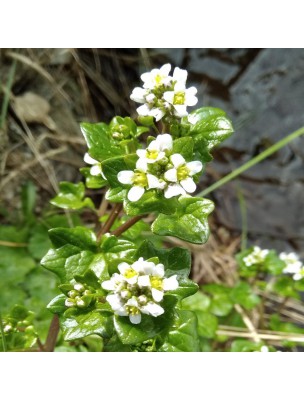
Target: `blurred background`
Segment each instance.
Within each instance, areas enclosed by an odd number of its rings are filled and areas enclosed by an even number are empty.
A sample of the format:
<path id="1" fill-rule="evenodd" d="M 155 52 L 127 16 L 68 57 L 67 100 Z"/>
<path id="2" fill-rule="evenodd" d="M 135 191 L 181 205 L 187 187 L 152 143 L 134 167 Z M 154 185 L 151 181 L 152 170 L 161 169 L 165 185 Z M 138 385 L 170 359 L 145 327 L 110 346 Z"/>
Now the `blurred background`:
<path id="1" fill-rule="evenodd" d="M 188 86 L 195 85 L 198 90 L 198 106 L 211 106 L 223 108 L 232 120 L 235 128 L 235 134 L 213 153 L 215 160 L 208 165 L 200 186 L 202 190 L 290 133 L 304 125 L 304 49 L 183 49 L 1 49 L 0 54 L 0 102 L 1 108 L 0 131 L 0 219 L 2 224 L 13 223 L 21 209 L 21 192 L 25 182 L 34 182 L 37 194 L 34 213 L 38 216 L 58 190 L 58 183 L 65 180 L 77 182 L 83 179 L 78 169 L 84 165 L 83 158 L 86 148 L 79 126 L 80 121 L 97 122 L 108 122 L 116 115 L 136 117 L 136 105 L 129 97 L 133 87 L 141 85 L 140 74 L 154 67 L 159 67 L 167 62 L 188 70 Z M 239 249 L 242 231 L 250 244 L 257 244 L 264 248 L 274 248 L 280 251 L 295 251 L 304 257 L 304 214 L 302 210 L 304 203 L 304 140 L 302 136 L 258 165 L 248 170 L 236 180 L 223 186 L 209 195 L 217 204 L 211 220 L 211 238 L 205 246 L 198 247 L 189 245 L 194 252 L 194 278 L 198 281 L 228 281 L 234 267 L 233 254 Z M 88 190 L 97 205 L 104 190 Z M 2 241 L 8 240 L 5 233 L 0 237 Z M 91 221 L 89 212 L 84 218 Z"/>

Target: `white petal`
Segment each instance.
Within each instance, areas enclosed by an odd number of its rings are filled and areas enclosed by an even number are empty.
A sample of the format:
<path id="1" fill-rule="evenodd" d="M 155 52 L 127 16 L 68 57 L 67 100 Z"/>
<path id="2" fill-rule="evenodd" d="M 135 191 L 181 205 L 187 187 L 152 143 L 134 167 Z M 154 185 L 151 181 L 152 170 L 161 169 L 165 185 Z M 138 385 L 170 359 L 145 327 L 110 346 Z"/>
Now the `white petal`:
<path id="1" fill-rule="evenodd" d="M 124 262 L 123 262 L 119 264 L 118 267 L 119 272 L 123 275 L 124 275 L 126 271 L 130 269 L 131 267 L 128 263 Z"/>
<path id="2" fill-rule="evenodd" d="M 175 84 L 174 89 L 175 94 L 177 92 L 186 92 L 185 82 L 179 81 Z"/>
<path id="3" fill-rule="evenodd" d="M 141 75 L 141 78 L 143 82 L 145 82 L 151 79 L 151 73 L 153 70 L 150 72 L 146 72 Z"/>
<path id="4" fill-rule="evenodd" d="M 162 301 L 164 295 L 163 291 L 158 290 L 154 288 L 151 289 L 152 296 L 154 300 L 154 301 L 158 302 Z"/>
<path id="5" fill-rule="evenodd" d="M 141 308 L 142 313 L 146 314 L 151 315 L 154 317 L 156 317 L 163 314 L 164 313 L 164 309 L 159 305 L 152 302 L 149 302 L 149 303 Z"/>
<path id="6" fill-rule="evenodd" d="M 185 164 L 186 162 L 184 158 L 183 159 L 182 155 L 175 153 L 177 154 L 173 154 L 170 158 L 170 159 L 174 166 L 176 168 L 180 167 L 180 166 Z"/>
<path id="7" fill-rule="evenodd" d="M 136 298 L 133 297 L 127 301 L 126 305 L 134 307 L 138 307 L 138 303 L 136 299 Z"/>
<path id="8" fill-rule="evenodd" d="M 115 311 L 119 309 L 123 306 L 120 296 L 117 294 L 111 294 L 107 296 L 106 295 L 106 299 L 110 305 L 113 310 Z"/>
<path id="9" fill-rule="evenodd" d="M 137 108 L 137 111 L 139 115 L 144 116 L 148 116 L 150 112 L 150 108 L 146 105 L 148 104 L 145 104 Z"/>
<path id="10" fill-rule="evenodd" d="M 186 95 L 188 95 L 188 94 L 192 96 L 195 96 L 197 93 L 197 88 L 193 86 L 187 89 L 186 90 Z"/>
<path id="11" fill-rule="evenodd" d="M 139 312 L 138 314 L 132 315 L 130 313 L 129 318 L 131 323 L 135 324 L 139 324 L 141 321 L 141 315 Z"/>
<path id="12" fill-rule="evenodd" d="M 140 158 L 144 158 L 147 157 L 147 151 L 144 149 L 138 149 L 136 152 L 136 153 Z"/>
<path id="13" fill-rule="evenodd" d="M 181 69 L 178 67 L 177 66 L 174 70 L 173 75 L 173 80 L 179 81 L 185 84 L 185 83 L 187 79 L 187 74 L 188 74 L 186 70 Z"/>
<path id="14" fill-rule="evenodd" d="M 173 104 L 174 98 L 174 93 L 175 95 L 174 91 L 168 91 L 163 94 L 163 99 L 168 102 L 168 103 Z"/>
<path id="15" fill-rule="evenodd" d="M 180 194 L 185 195 L 186 193 L 186 192 L 180 185 L 176 183 L 177 184 L 172 184 L 167 187 L 164 192 L 165 198 L 172 198 L 172 197 L 180 195 Z"/>
<path id="16" fill-rule="evenodd" d="M 293 279 L 297 281 L 302 279 L 303 277 L 303 275 L 299 273 L 298 273 L 294 275 L 293 278 Z"/>
<path id="17" fill-rule="evenodd" d="M 176 116 L 177 116 L 181 118 L 187 116 L 188 114 L 186 105 L 174 105 L 175 112 Z"/>
<path id="18" fill-rule="evenodd" d="M 155 271 L 154 276 L 163 277 L 164 275 L 164 265 L 162 264 L 157 264 L 155 267 Z"/>
<path id="19" fill-rule="evenodd" d="M 115 284 L 114 280 L 110 279 L 112 280 L 103 281 L 101 285 L 103 289 L 110 291 L 115 289 Z"/>
<path id="20" fill-rule="evenodd" d="M 151 286 L 150 279 L 148 275 L 138 276 L 138 280 L 137 282 L 140 287 L 149 287 Z"/>
<path id="21" fill-rule="evenodd" d="M 153 275 L 155 270 L 155 264 L 152 262 L 150 262 L 146 261 L 143 266 L 143 271 L 145 275 Z"/>
<path id="22" fill-rule="evenodd" d="M 150 94 L 145 97 L 147 98 L 145 98 L 148 103 L 153 102 L 154 98 L 155 100 L 155 95 L 152 93 L 150 93 Z"/>
<path id="23" fill-rule="evenodd" d="M 199 99 L 195 96 L 190 94 L 186 94 L 185 99 L 185 104 L 188 106 L 193 106 L 197 104 L 198 100 Z"/>
<path id="24" fill-rule="evenodd" d="M 172 168 L 165 172 L 164 177 L 167 180 L 171 182 L 177 182 L 177 170 L 174 168 Z"/>
<path id="25" fill-rule="evenodd" d="M 148 185 L 149 189 L 160 188 L 158 189 L 162 188 L 162 184 L 160 182 L 158 178 L 151 174 L 147 174 Z"/>
<path id="26" fill-rule="evenodd" d="M 85 153 L 84 157 L 84 161 L 89 164 L 93 165 L 99 163 L 98 161 L 94 159 L 87 153 Z"/>
<path id="27" fill-rule="evenodd" d="M 185 189 L 187 193 L 193 193 L 196 189 L 196 185 L 192 178 L 190 177 L 189 177 L 185 179 L 180 181 L 181 186 Z"/>
<path id="28" fill-rule="evenodd" d="M 163 282 L 163 289 L 166 291 L 170 290 L 174 290 L 178 288 L 179 285 L 177 279 L 177 275 L 174 275 L 169 278 L 164 279 Z"/>
<path id="29" fill-rule="evenodd" d="M 133 101 L 140 103 L 145 103 L 145 97 L 147 94 L 147 90 L 144 89 L 139 87 L 135 87 L 130 97 Z"/>
<path id="30" fill-rule="evenodd" d="M 140 186 L 133 186 L 128 193 L 128 198 L 131 202 L 135 202 L 139 200 L 143 195 L 145 191 L 144 187 Z"/>
<path id="31" fill-rule="evenodd" d="M 157 140 L 158 146 L 160 151 L 172 150 L 173 146 L 173 140 L 171 135 L 169 134 L 161 134 L 156 137 L 156 142 Z"/>
<path id="32" fill-rule="evenodd" d="M 149 161 L 145 158 L 139 158 L 136 163 L 136 169 L 143 172 L 147 172 L 148 166 L 147 161 Z"/>
<path id="33" fill-rule="evenodd" d="M 203 164 L 199 161 L 193 161 L 188 163 L 187 162 L 187 167 L 190 171 L 189 175 L 192 176 L 196 174 L 202 170 L 203 166 Z"/>
<path id="34" fill-rule="evenodd" d="M 143 266 L 145 262 L 143 258 L 142 257 L 140 258 L 132 264 L 132 267 L 136 272 L 141 273 L 139 272 L 144 272 L 144 270 Z"/>
<path id="35" fill-rule="evenodd" d="M 124 306 L 123 306 L 117 310 L 115 310 L 115 313 L 120 316 L 128 316 L 128 312 L 126 310 Z"/>
<path id="36" fill-rule="evenodd" d="M 136 275 L 130 278 L 125 278 L 126 282 L 130 284 L 131 285 L 132 285 L 136 284 L 138 279 L 138 275 Z"/>
<path id="37" fill-rule="evenodd" d="M 156 121 L 159 121 L 165 114 L 166 113 L 162 110 L 158 108 L 153 108 L 149 113 L 150 116 L 154 117 Z"/>
<path id="38" fill-rule="evenodd" d="M 159 72 L 160 70 L 161 75 L 169 76 L 168 75 L 171 69 L 171 65 L 168 63 L 164 65 L 160 68 Z"/>
<path id="39" fill-rule="evenodd" d="M 90 168 L 90 174 L 94 176 L 96 176 L 101 175 L 102 171 L 101 170 L 101 166 L 99 165 L 94 165 L 94 166 Z"/>
<path id="40" fill-rule="evenodd" d="M 133 181 L 132 181 L 135 174 L 134 171 L 130 171 L 124 170 L 126 171 L 120 171 L 117 176 L 118 181 L 124 184 L 132 184 Z"/>

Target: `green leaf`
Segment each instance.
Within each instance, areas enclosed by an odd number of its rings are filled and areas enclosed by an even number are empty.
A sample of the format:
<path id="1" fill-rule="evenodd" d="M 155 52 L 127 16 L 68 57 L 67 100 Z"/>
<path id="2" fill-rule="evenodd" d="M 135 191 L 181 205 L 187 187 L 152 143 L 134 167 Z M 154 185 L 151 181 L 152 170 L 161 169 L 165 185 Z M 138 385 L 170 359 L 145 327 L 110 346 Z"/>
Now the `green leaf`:
<path id="1" fill-rule="evenodd" d="M 85 207 L 91 208 L 95 208 L 93 203 L 90 198 L 84 198 L 85 192 L 85 187 L 83 183 L 79 182 L 78 184 L 74 184 L 69 182 L 59 182 L 60 191 L 55 198 L 50 200 L 50 203 L 58 207 L 65 209 L 71 209 L 76 210 L 81 209 Z"/>
<path id="2" fill-rule="evenodd" d="M 56 314 L 60 314 L 65 312 L 66 308 L 65 303 L 66 297 L 64 294 L 60 294 L 51 300 L 47 306 L 47 310 L 48 308 L 52 313 Z"/>
<path id="3" fill-rule="evenodd" d="M 106 192 L 106 196 L 105 196 L 108 201 L 116 203 L 122 203 L 126 197 L 127 195 L 128 189 L 124 188 L 120 186 L 120 187 L 111 188 Z"/>
<path id="4" fill-rule="evenodd" d="M 34 211 L 36 200 L 36 186 L 30 180 L 23 185 L 21 193 L 22 208 L 23 214 L 24 217 L 27 222 L 34 217 Z"/>
<path id="5" fill-rule="evenodd" d="M 270 250 L 265 259 L 264 264 L 266 271 L 273 275 L 280 275 L 286 266 L 285 262 L 280 259 L 277 254 L 274 250 Z"/>
<path id="6" fill-rule="evenodd" d="M 209 311 L 215 315 L 220 317 L 225 316 L 226 316 L 231 312 L 233 308 L 233 304 L 227 294 L 215 294 L 212 299 Z"/>
<path id="7" fill-rule="evenodd" d="M 138 116 L 138 119 L 139 123 L 145 127 L 152 128 L 156 131 L 158 131 L 154 123 L 154 118 L 151 116 Z"/>
<path id="8" fill-rule="evenodd" d="M 247 340 L 237 339 L 238 340 L 234 340 L 231 344 L 231 352 L 259 352 L 262 345 L 263 344 L 257 343 L 255 343 Z"/>
<path id="9" fill-rule="evenodd" d="M 89 167 L 82 167 L 84 168 L 80 168 L 80 171 L 85 178 L 86 180 L 86 187 L 92 189 L 98 189 L 103 187 L 107 185 L 107 180 L 106 180 L 100 175 L 91 175 L 90 170 L 92 169 Z"/>
<path id="10" fill-rule="evenodd" d="M 128 317 L 124 317 L 114 316 L 114 327 L 118 336 L 120 340 L 123 344 L 137 344 L 141 343 L 158 335 L 169 329 L 172 324 L 174 317 L 174 313 L 173 309 L 176 303 L 176 299 L 172 296 L 166 296 L 160 305 L 165 309 L 165 313 L 157 317 L 154 317 L 147 315 L 142 314 L 142 319 L 140 323 L 136 325 L 131 323 Z"/>
<path id="11" fill-rule="evenodd" d="M 55 248 L 48 251 L 41 261 L 41 264 L 47 269 L 58 275 L 62 282 L 69 281 L 76 275 L 83 275 L 90 267 L 94 270 L 94 265 L 93 263 L 97 249 L 97 245 L 95 236 L 91 230 L 83 227 L 77 227 L 75 228 L 54 228 L 49 231 L 50 238 Z M 98 268 L 102 268 L 100 265 Z"/>
<path id="12" fill-rule="evenodd" d="M 109 133 L 109 129 L 107 125 L 103 123 L 92 124 L 88 123 L 81 123 L 81 129 L 87 143 L 91 157 L 101 162 L 105 160 L 110 158 L 119 156 L 124 154 L 124 149 L 120 146 L 111 138 Z"/>
<path id="13" fill-rule="evenodd" d="M 124 209 L 127 215 L 134 216 L 150 213 L 157 212 L 155 213 L 171 214 L 175 211 L 178 206 L 178 202 L 176 197 L 169 199 L 165 198 L 162 193 L 159 193 L 155 190 L 150 190 L 145 192 L 143 196 L 137 202 L 132 202 L 125 198 L 124 205 Z"/>
<path id="14" fill-rule="evenodd" d="M 280 295 L 284 297 L 292 297 L 298 299 L 301 297 L 295 288 L 295 284 L 292 277 L 290 276 L 283 276 L 278 278 L 277 279 L 273 285 L 272 290 Z"/>
<path id="15" fill-rule="evenodd" d="M 126 170 L 134 170 L 136 166 L 136 162 L 139 157 L 135 154 L 129 154 L 131 155 L 122 156 L 109 159 L 105 160 L 102 164 L 102 168 L 104 176 L 106 177 L 110 186 L 114 188 L 118 187 L 122 189 L 126 189 L 126 186 L 118 181 L 118 172 Z"/>
<path id="16" fill-rule="evenodd" d="M 173 290 L 170 291 L 170 295 L 176 295 L 183 299 L 183 298 L 194 295 L 198 290 L 198 285 L 194 282 L 186 277 L 180 276 L 178 279 L 179 286 L 177 289 Z M 168 270 L 167 269 L 166 274 L 167 275 L 168 274 Z M 171 272 L 170 270 L 170 274 L 171 276 Z"/>
<path id="17" fill-rule="evenodd" d="M 164 343 L 158 351 L 165 352 L 196 352 L 200 351 L 200 344 L 197 329 L 197 319 L 195 314 L 191 311 L 177 310 L 175 320 L 174 318 L 173 326 L 170 330 L 166 338 Z"/>
<path id="18" fill-rule="evenodd" d="M 214 207 L 213 203 L 209 200 L 201 198 L 186 197 L 182 196 L 179 199 L 179 206 L 174 215 L 166 215 L 160 214 L 152 225 L 152 229 L 153 233 L 160 235 L 174 236 L 186 241 L 199 244 L 204 243 L 207 241 L 209 234 L 209 228 L 207 220 L 208 215 L 213 211 Z"/>
<path id="19" fill-rule="evenodd" d="M 216 336 L 216 332 L 218 327 L 218 319 L 212 314 L 210 312 L 196 311 L 196 315 L 198 320 L 198 334 L 203 337 L 208 338 L 213 338 Z"/>
<path id="20" fill-rule="evenodd" d="M 106 338 L 110 337 L 112 335 L 113 327 L 112 316 L 108 313 L 95 310 L 86 313 L 81 314 L 68 318 L 63 317 L 65 316 L 60 317 L 60 325 L 63 332 L 64 340 L 68 341 L 73 340 L 80 339 L 93 334 L 96 334 Z"/>
<path id="21" fill-rule="evenodd" d="M 260 303 L 260 300 L 259 296 L 254 293 L 253 292 L 249 284 L 245 282 L 240 282 L 235 286 L 233 287 L 230 293 L 230 297 L 232 301 L 236 304 L 238 304 L 245 308 L 245 309 L 250 310 L 252 309 Z"/>
<path id="22" fill-rule="evenodd" d="M 209 297 L 200 292 L 198 292 L 193 295 L 187 298 L 182 300 L 181 304 L 181 308 L 184 309 L 194 311 L 207 311 L 211 303 L 211 301 Z"/>
<path id="23" fill-rule="evenodd" d="M 12 309 L 10 313 L 10 316 L 14 319 L 18 321 L 21 321 L 27 319 L 28 315 L 29 317 L 29 312 L 26 307 L 19 305 L 15 305 Z"/>
<path id="24" fill-rule="evenodd" d="M 173 153 L 177 153 L 182 155 L 185 159 L 187 161 L 191 161 L 193 160 L 194 142 L 192 138 L 190 137 L 183 137 L 178 139 L 174 140 L 173 145 Z"/>
<path id="25" fill-rule="evenodd" d="M 233 132 L 233 127 L 231 121 L 226 117 L 226 113 L 222 110 L 210 107 L 205 107 L 196 110 L 189 115 L 197 118 L 196 124 L 192 125 L 189 134 L 193 137 L 196 149 L 202 163 L 210 161 L 212 157 L 209 152 L 216 146 L 229 137 Z"/>
<path id="26" fill-rule="evenodd" d="M 54 228 L 49 231 L 49 235 L 51 240 L 53 244 L 56 248 L 60 247 L 66 244 L 70 244 L 78 247 L 82 249 L 87 250 L 96 251 L 97 249 L 96 237 L 94 233 L 90 229 L 83 227 L 76 227 L 74 228 Z"/>
<path id="27" fill-rule="evenodd" d="M 110 339 L 104 346 L 104 351 L 107 352 L 132 352 L 132 349 L 130 345 L 122 344 L 117 335 L 115 333 Z"/>
<path id="28" fill-rule="evenodd" d="M 107 234 L 103 236 L 101 247 L 101 251 L 103 252 L 102 256 L 108 269 L 110 274 L 116 272 L 117 267 L 119 263 L 124 262 L 128 262 L 132 261 L 137 249 L 136 248 L 135 244 L 129 241 L 122 239 L 120 239 L 115 236 L 109 235 L 111 234 Z"/>
<path id="29" fill-rule="evenodd" d="M 29 239 L 29 242 L 28 249 L 33 258 L 40 261 L 42 257 L 46 254 L 51 245 L 51 241 L 50 241 L 47 228 L 44 225 L 40 224 L 35 224 L 32 229 L 31 231 L 31 235 Z"/>

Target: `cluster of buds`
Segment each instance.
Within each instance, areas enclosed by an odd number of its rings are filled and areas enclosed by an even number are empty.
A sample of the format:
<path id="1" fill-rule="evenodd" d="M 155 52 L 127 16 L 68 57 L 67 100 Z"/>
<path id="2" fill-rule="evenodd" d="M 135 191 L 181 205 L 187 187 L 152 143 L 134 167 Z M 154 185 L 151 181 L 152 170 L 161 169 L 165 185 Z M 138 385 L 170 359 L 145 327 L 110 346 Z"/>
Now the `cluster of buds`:
<path id="1" fill-rule="evenodd" d="M 243 258 L 243 261 L 247 267 L 253 266 L 254 265 L 263 263 L 265 259 L 269 252 L 269 250 L 265 249 L 263 250 L 259 247 L 258 246 L 254 246 L 253 249 L 253 251 L 247 256 Z"/>
<path id="2" fill-rule="evenodd" d="M 163 134 L 157 136 L 149 145 L 147 149 L 143 149 L 137 150 L 138 159 L 136 165 L 136 169 L 133 171 L 130 170 L 120 171 L 117 178 L 121 183 L 132 186 L 128 193 L 128 199 L 131 201 L 138 201 L 146 191 L 154 189 L 164 191 L 165 198 L 170 198 L 189 193 L 193 193 L 196 189 L 196 185 L 192 177 L 203 169 L 203 164 L 199 161 L 186 162 L 182 155 L 177 153 L 173 154 L 173 141 L 171 135 L 167 134 Z"/>
<path id="3" fill-rule="evenodd" d="M 119 264 L 118 267 L 119 272 L 112 275 L 111 279 L 102 283 L 102 288 L 111 292 L 105 297 L 115 314 L 121 316 L 128 316 L 132 324 L 139 324 L 141 321 L 141 314 L 145 314 L 157 317 L 165 312 L 159 303 L 163 301 L 164 292 L 177 289 L 179 285 L 176 274 L 166 279 L 164 276 L 164 265 L 159 263 L 156 264 L 152 261 L 146 260 L 140 258 L 131 265 L 125 262 Z"/>
<path id="4" fill-rule="evenodd" d="M 174 69 L 173 76 L 169 75 L 171 68 L 171 64 L 165 64 L 159 69 L 154 69 L 141 75 L 141 78 L 143 82 L 143 87 L 136 87 L 131 94 L 130 98 L 136 102 L 144 104 L 136 109 L 140 116 L 152 116 L 158 121 L 167 115 L 181 118 L 188 115 L 187 106 L 195 106 L 198 100 L 196 96 L 197 90 L 194 86 L 186 89 L 187 71 L 177 67 Z"/>
<path id="5" fill-rule="evenodd" d="M 288 254 L 284 252 L 280 253 L 279 258 L 284 262 L 286 266 L 283 271 L 284 273 L 293 275 L 293 279 L 297 281 L 297 280 L 301 280 L 304 276 L 304 267 L 303 263 L 299 260 L 299 256 L 296 254 L 292 252 Z"/>
<path id="6" fill-rule="evenodd" d="M 94 299 L 94 294 L 92 290 L 93 289 L 88 289 L 88 287 L 84 284 L 79 283 L 75 283 L 72 287 L 71 290 L 68 291 L 66 300 L 65 301 L 65 306 L 69 308 L 74 307 L 81 308 L 85 308 L 89 306 L 92 302 Z"/>

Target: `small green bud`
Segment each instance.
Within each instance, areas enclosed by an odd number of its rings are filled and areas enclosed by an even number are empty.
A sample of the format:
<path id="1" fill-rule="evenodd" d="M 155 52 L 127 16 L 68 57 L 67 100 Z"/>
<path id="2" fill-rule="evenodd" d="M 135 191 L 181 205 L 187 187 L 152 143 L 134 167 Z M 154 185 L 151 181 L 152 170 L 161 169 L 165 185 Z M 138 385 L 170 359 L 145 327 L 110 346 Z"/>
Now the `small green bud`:
<path id="1" fill-rule="evenodd" d="M 68 292 L 68 296 L 71 298 L 75 298 L 78 294 L 78 291 L 74 290 L 72 290 Z"/>
<path id="2" fill-rule="evenodd" d="M 75 306 L 75 300 L 73 299 L 67 298 L 65 301 L 65 306 L 67 307 L 71 307 Z"/>
<path id="3" fill-rule="evenodd" d="M 31 325 L 27 327 L 26 326 L 25 331 L 27 333 L 35 333 L 35 331 L 34 326 Z"/>
<path id="4" fill-rule="evenodd" d="M 77 305 L 77 306 L 81 308 L 86 307 L 86 306 L 85 302 L 81 299 L 79 299 L 79 301 L 78 299 L 76 303 Z"/>
<path id="5" fill-rule="evenodd" d="M 146 304 L 148 300 L 147 296 L 143 295 L 140 295 L 138 298 L 138 300 L 139 304 L 144 305 Z"/>
<path id="6" fill-rule="evenodd" d="M 85 290 L 83 293 L 83 295 L 89 295 L 93 293 L 89 290 Z"/>
<path id="7" fill-rule="evenodd" d="M 132 293 L 128 290 L 122 290 L 120 294 L 123 299 L 130 299 L 132 297 Z"/>
<path id="8" fill-rule="evenodd" d="M 167 157 L 164 157 L 158 161 L 160 165 L 164 166 L 168 164 L 169 160 Z"/>
<path id="9" fill-rule="evenodd" d="M 8 324 L 6 325 L 5 325 L 3 329 L 4 333 L 10 333 L 8 332 L 12 331 L 12 325 Z"/>
<path id="10" fill-rule="evenodd" d="M 74 284 L 74 289 L 80 292 L 83 292 L 85 289 L 83 285 L 79 283 L 75 283 L 77 284 Z"/>

